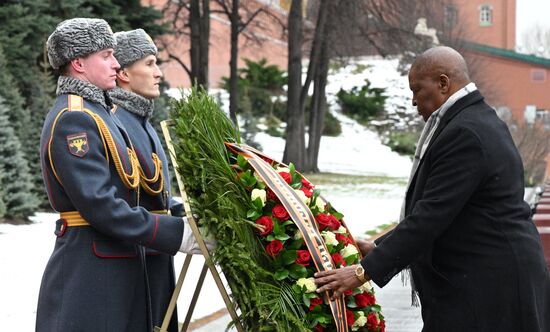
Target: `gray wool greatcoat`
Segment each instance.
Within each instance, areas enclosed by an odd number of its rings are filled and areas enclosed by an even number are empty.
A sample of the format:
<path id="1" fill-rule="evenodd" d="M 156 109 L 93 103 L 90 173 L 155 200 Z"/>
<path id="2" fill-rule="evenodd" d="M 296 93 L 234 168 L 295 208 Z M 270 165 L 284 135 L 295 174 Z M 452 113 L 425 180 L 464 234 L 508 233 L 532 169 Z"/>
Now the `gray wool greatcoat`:
<path id="1" fill-rule="evenodd" d="M 110 156 L 108 161 L 96 124 L 88 114 L 78 111 L 68 111 L 61 115 L 52 135 L 52 124 L 57 114 L 68 106 L 68 94 L 61 94 L 57 98 L 53 107 L 46 116 L 41 138 L 41 157 L 43 178 L 52 208 L 58 212 L 78 211 L 91 226 L 62 227 L 62 219 L 57 222 L 55 246 L 44 273 L 39 296 L 36 326 L 37 331 L 51 331 L 130 332 L 151 331 L 153 326 L 147 262 L 144 246 L 173 256 L 180 247 L 183 234 L 182 218 L 148 212 L 145 208 L 136 206 L 136 190 L 130 190 L 124 186 Z M 111 112 L 110 106 L 84 99 L 84 107 L 101 117 L 111 133 L 126 172 L 130 173 L 129 160 L 126 148 L 130 143 L 124 126 Z M 76 152 L 67 144 L 75 135 L 87 139 L 80 151 Z M 51 137 L 51 159 L 47 149 Z M 59 179 L 53 174 L 52 163 L 56 169 Z"/>
<path id="2" fill-rule="evenodd" d="M 550 332 L 550 277 L 544 258 L 539 235 L 531 219 L 529 206 L 523 200 L 524 186 L 522 161 L 506 126 L 497 116 L 495 111 L 485 103 L 481 94 L 475 91 L 457 101 L 445 114 L 421 161 L 407 193 L 405 217 L 392 232 L 377 241 L 377 247 L 361 261 L 366 273 L 378 286 L 383 286 L 402 269 L 409 266 L 420 297 L 424 326 L 423 331 L 452 331 Z"/>
<path id="3" fill-rule="evenodd" d="M 140 195 L 140 205 L 150 211 L 171 209 L 173 215 L 181 214 L 182 204 L 171 200 L 168 162 L 159 137 L 157 133 L 146 116 L 142 116 L 131 112 L 122 107 L 117 105 L 115 115 L 124 125 L 132 143 L 141 167 L 147 178 L 153 178 L 155 167 L 151 154 L 156 152 L 162 164 L 164 190 L 159 195 L 150 195 L 142 189 Z M 146 260 L 147 272 L 151 297 L 152 318 L 155 326 L 161 326 L 175 286 L 173 256 L 148 248 L 146 248 Z M 168 331 L 178 331 L 177 310 L 174 310 Z M 160 184 L 156 183 L 151 187 L 156 190 Z"/>

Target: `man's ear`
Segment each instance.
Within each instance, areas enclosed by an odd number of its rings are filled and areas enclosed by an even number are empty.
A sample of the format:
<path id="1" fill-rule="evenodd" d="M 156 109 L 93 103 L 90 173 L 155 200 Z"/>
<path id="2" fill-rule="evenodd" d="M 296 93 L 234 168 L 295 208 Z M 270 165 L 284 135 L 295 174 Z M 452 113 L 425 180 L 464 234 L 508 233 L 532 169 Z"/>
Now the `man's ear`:
<path id="1" fill-rule="evenodd" d="M 70 61 L 70 65 L 73 70 L 77 73 L 83 73 L 85 72 L 83 63 L 81 58 L 75 58 Z"/>
<path id="2" fill-rule="evenodd" d="M 442 94 L 447 94 L 450 90 L 450 80 L 448 76 L 444 74 L 441 74 L 439 77 L 439 87 Z"/>
<path id="3" fill-rule="evenodd" d="M 129 77 L 127 73 L 124 69 L 120 69 L 117 73 L 117 80 L 118 80 L 125 83 L 129 83 Z"/>

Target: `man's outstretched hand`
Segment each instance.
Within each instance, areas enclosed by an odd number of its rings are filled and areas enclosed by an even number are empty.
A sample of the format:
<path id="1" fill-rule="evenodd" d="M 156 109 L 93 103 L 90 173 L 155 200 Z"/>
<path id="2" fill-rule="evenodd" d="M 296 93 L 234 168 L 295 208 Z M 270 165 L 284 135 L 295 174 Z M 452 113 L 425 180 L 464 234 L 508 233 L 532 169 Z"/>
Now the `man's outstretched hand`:
<path id="1" fill-rule="evenodd" d="M 355 275 L 355 271 L 358 265 L 352 265 L 350 266 L 344 267 L 328 271 L 318 272 L 314 274 L 315 280 L 317 287 L 317 293 L 321 293 L 332 289 L 333 293 L 330 300 L 334 300 L 340 297 L 345 291 L 359 287 L 363 284 Z"/>

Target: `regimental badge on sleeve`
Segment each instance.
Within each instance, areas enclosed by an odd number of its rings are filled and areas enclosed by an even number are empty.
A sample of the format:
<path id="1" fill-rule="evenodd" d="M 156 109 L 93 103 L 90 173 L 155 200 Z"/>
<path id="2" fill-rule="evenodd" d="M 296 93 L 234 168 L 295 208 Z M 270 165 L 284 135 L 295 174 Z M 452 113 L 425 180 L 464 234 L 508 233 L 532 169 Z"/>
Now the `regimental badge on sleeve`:
<path id="1" fill-rule="evenodd" d="M 79 157 L 83 157 L 89 150 L 89 144 L 88 146 L 87 136 L 86 132 L 82 132 L 75 134 L 69 135 L 66 137 L 68 146 L 70 153 L 74 155 Z"/>

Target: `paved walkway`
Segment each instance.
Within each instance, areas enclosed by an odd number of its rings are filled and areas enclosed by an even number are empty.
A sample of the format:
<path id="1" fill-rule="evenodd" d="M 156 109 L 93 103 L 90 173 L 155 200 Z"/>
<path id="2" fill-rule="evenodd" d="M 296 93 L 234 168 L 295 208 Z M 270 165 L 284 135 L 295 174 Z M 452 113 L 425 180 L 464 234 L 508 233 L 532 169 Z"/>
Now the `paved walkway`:
<path id="1" fill-rule="evenodd" d="M 386 320 L 386 332 L 419 332 L 422 327 L 420 308 L 416 307 L 411 307 L 411 299 L 410 286 L 402 286 L 400 275 L 397 275 L 391 282 L 382 289 L 376 288 L 377 301 L 382 305 L 383 314 Z M 228 313 L 220 318 L 192 330 L 200 332 L 220 332 L 225 331 L 225 328 L 230 320 Z M 234 329 L 229 331 L 235 331 Z"/>

